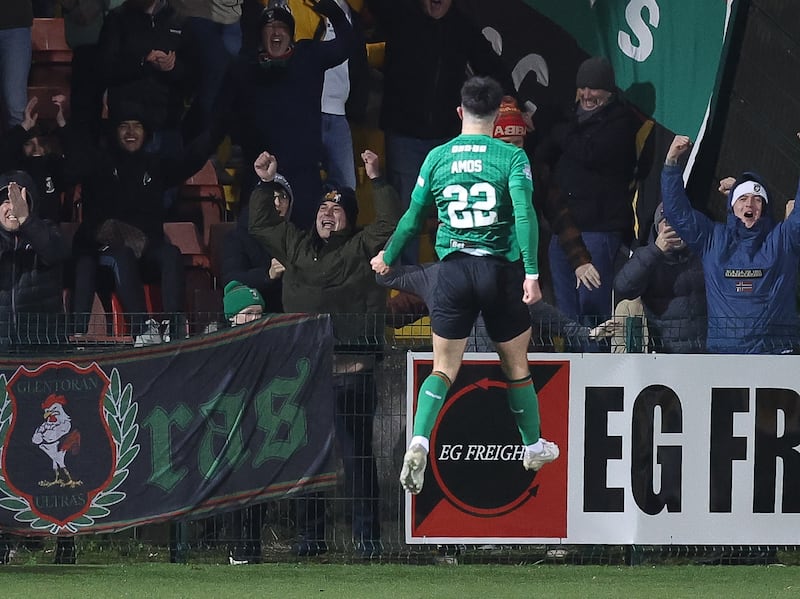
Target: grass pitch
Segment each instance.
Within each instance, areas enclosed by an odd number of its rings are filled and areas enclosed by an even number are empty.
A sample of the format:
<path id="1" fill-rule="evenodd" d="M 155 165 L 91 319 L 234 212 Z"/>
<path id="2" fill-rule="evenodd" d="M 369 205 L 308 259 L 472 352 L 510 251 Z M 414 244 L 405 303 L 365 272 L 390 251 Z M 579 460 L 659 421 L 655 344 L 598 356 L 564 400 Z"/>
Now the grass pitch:
<path id="1" fill-rule="evenodd" d="M 621 598 L 674 599 L 799 597 L 800 593 L 800 568 L 796 566 L 648 566 L 486 565 L 430 566 L 387 564 L 353 565 L 303 563 L 299 564 L 267 564 L 243 566 L 158 564 L 60 566 L 48 565 L 0 566 L 0 587 L 3 598 L 55 597 L 87 599 L 91 597 L 178 598 L 257 598 L 274 597 L 284 599 L 317 597 L 355 599 L 379 599 L 386 598 L 419 599 L 511 598 L 552 597 L 556 599 L 581 598 Z"/>

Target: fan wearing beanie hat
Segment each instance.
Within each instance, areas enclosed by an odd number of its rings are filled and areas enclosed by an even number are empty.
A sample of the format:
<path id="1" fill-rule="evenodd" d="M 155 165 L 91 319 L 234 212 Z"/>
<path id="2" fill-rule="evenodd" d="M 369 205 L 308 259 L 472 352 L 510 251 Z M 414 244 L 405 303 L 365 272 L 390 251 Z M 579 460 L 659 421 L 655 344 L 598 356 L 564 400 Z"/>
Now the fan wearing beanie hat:
<path id="1" fill-rule="evenodd" d="M 518 147 L 522 147 L 524 143 L 524 139 L 527 133 L 527 127 L 517 103 L 516 99 L 511 96 L 504 96 L 501 103 L 495 123 L 493 133 L 493 137 L 507 142 Z"/>
<path id="2" fill-rule="evenodd" d="M 238 325 L 255 320 L 261 317 L 265 308 L 265 303 L 260 293 L 256 290 L 243 284 L 238 281 L 231 281 L 224 288 L 223 304 L 225 317 L 230 320 L 232 325 Z"/>
<path id="3" fill-rule="evenodd" d="M 120 99 L 109 105 L 108 110 L 108 120 L 112 127 L 117 127 L 122 123 L 128 121 L 135 121 L 141 123 L 144 129 L 149 131 L 151 127 L 144 106 L 139 102 L 126 99 Z"/>
<path id="4" fill-rule="evenodd" d="M 30 185 L 19 182 L 21 186 L 27 188 L 29 205 L 31 193 L 35 188 L 38 193 L 37 201 L 33 205 L 39 217 L 58 222 L 62 211 L 61 198 L 67 187 L 67 181 L 61 176 L 68 163 L 58 143 L 52 143 L 60 137 L 58 129 L 51 132 L 43 131 L 37 123 L 37 114 L 34 109 L 38 103 L 38 98 L 34 95 L 28 103 L 25 113 L 26 117 L 21 124 L 8 132 L 6 150 L 11 165 L 30 175 Z M 64 95 L 55 95 L 52 103 L 57 109 L 56 121 L 60 129 L 66 125 L 63 113 L 63 104 L 66 99 Z"/>
<path id="5" fill-rule="evenodd" d="M 357 220 L 358 212 L 358 205 L 354 190 L 348 187 L 338 187 L 327 183 L 318 208 L 316 220 L 316 231 L 321 239 L 328 240 L 332 233 L 354 228 Z"/>
<path id="6" fill-rule="evenodd" d="M 747 195 L 755 195 L 761 197 L 765 203 L 769 201 L 769 198 L 765 187 L 760 182 L 752 180 L 745 180 L 732 189 L 730 196 L 730 201 L 731 205 L 734 205 L 736 201 Z"/>
<path id="7" fill-rule="evenodd" d="M 576 88 L 583 88 L 600 89 L 611 92 L 615 91 L 616 87 L 614 70 L 609 61 L 604 57 L 589 57 L 580 65 L 576 75 Z"/>
<path id="8" fill-rule="evenodd" d="M 751 172 L 745 172 L 736 181 L 729 194 L 729 201 L 732 213 L 749 229 L 755 225 L 765 212 L 769 197 L 766 187 L 759 176 Z"/>
<path id="9" fill-rule="evenodd" d="M 726 194 L 730 212 L 735 216 L 749 229 L 759 220 L 764 212 L 769 201 L 769 196 L 766 186 L 759 174 L 749 171 L 745 171 L 738 178 L 730 177 L 723 178 L 720 182 L 719 191 Z M 668 155 L 666 164 L 674 166 L 677 162 Z M 787 217 L 791 209 L 792 204 L 787 204 Z"/>
<path id="10" fill-rule="evenodd" d="M 150 132 L 150 126 L 144 108 L 140 103 L 124 100 L 109 105 L 109 123 L 112 128 L 110 135 L 120 149 L 131 154 L 138 152 L 143 149 Z"/>
<path id="11" fill-rule="evenodd" d="M 286 267 L 282 282 L 282 302 L 284 311 L 295 313 L 329 314 L 338 351 L 331 366 L 336 376 L 334 403 L 345 425 L 337 428 L 337 440 L 342 446 L 358 448 L 358 460 L 344 459 L 344 467 L 348 485 L 361 500 L 354 503 L 352 537 L 364 551 L 374 551 L 380 540 L 379 488 L 371 482 L 377 481 L 377 472 L 370 442 L 377 391 L 374 381 L 375 352 L 380 346 L 366 337 L 386 311 L 386 291 L 377 284 L 369 261 L 385 244 L 396 228 L 399 217 L 399 200 L 393 187 L 380 175 L 379 156 L 367 149 L 361 154 L 366 174 L 370 180 L 372 219 L 359 228 L 355 227 L 358 212 L 355 194 L 351 188 L 331 186 L 323 196 L 311 196 L 310 208 L 316 208 L 316 215 L 305 228 L 279 218 L 272 197 L 259 192 L 260 184 L 250 197 L 249 233 Z M 297 505 L 298 542 L 291 547 L 294 554 L 300 556 L 318 555 L 326 550 L 324 504 L 318 512 L 315 502 L 300 500 Z M 278 170 L 277 157 L 264 150 L 253 163 L 255 174 L 263 182 L 271 181 Z M 363 406 L 356 410 L 351 406 Z"/>
<path id="12" fill-rule="evenodd" d="M 689 153 L 693 145 L 689 136 L 678 134 L 674 138 L 667 152 L 661 174 L 661 189 L 665 215 L 676 231 L 703 260 L 708 314 L 708 328 L 706 348 L 710 353 L 746 354 L 772 354 L 795 353 L 800 345 L 800 326 L 796 305 L 796 293 L 800 263 L 800 210 L 791 210 L 783 222 L 776 223 L 767 209 L 770 197 L 763 179 L 755 171 L 743 172 L 734 182 L 730 177 L 720 182 L 720 191 L 730 190 L 727 197 L 728 212 L 724 222 L 719 222 L 693 207 L 685 187 L 681 159 Z M 800 199 L 800 186 L 794 200 Z"/>
<path id="13" fill-rule="evenodd" d="M 323 117 L 321 101 L 327 72 L 347 59 L 351 49 L 356 46 L 353 28 L 336 0 L 317 0 L 304 3 L 303 12 L 310 10 L 318 15 L 321 23 L 327 23 L 335 37 L 324 41 L 310 38 L 293 40 L 295 18 L 286 6 L 286 0 L 269 4 L 245 36 L 251 41 L 245 45 L 239 60 L 232 61 L 226 75 L 225 93 L 220 94 L 215 109 L 217 113 L 231 116 L 225 124 L 248 130 L 240 139 L 244 164 L 252 165 L 264 149 L 281 157 L 283 167 L 281 172 L 292 184 L 294 201 L 289 221 L 305 230 L 313 226 L 318 201 L 322 188 L 321 164 L 325 159 L 322 143 Z M 241 184 L 245 201 L 257 181 L 247 172 Z"/>
<path id="14" fill-rule="evenodd" d="M 0 175 L 0 204 L 8 201 L 13 204 L 13 198 L 9 188 L 10 184 L 15 183 L 18 187 L 22 197 L 25 201 L 25 206 L 20 205 L 17 209 L 10 211 L 7 217 L 4 213 L 0 220 L 0 224 L 7 230 L 16 230 L 35 209 L 38 189 L 35 183 L 29 174 L 23 171 L 18 170 L 14 171 L 9 171 Z M 26 213 L 23 215 L 13 213 L 21 211 Z"/>
<path id="15" fill-rule="evenodd" d="M 286 60 L 291 56 L 294 44 L 295 20 L 288 6 L 281 4 L 270 4 L 262 13 L 259 21 L 262 56 L 260 56 L 262 63 L 277 60 Z"/>
<path id="16" fill-rule="evenodd" d="M 639 125 L 636 115 L 617 89 L 613 67 L 605 57 L 595 56 L 582 61 L 575 75 L 576 89 L 568 108 L 537 146 L 534 163 L 548 197 L 553 196 L 547 203 L 551 215 L 566 214 L 575 227 L 564 227 L 561 231 L 571 231 L 569 238 L 552 235 L 548 254 L 556 304 L 566 315 L 601 322 L 611 318 L 614 306 L 613 281 L 617 268 L 615 256 L 634 240 L 633 185 L 637 163 L 636 137 Z M 608 351 L 607 346 L 586 345 L 586 351 Z M 574 259 L 580 255 L 591 260 L 581 264 Z M 583 242 L 587 253 L 575 242 L 579 239 Z M 587 267 L 590 262 L 595 272 Z"/>
<path id="17" fill-rule="evenodd" d="M 59 315 L 63 315 L 63 265 L 70 257 L 70 251 L 57 223 L 40 218 L 30 207 L 35 185 L 27 173 L 20 171 L 9 171 L 0 175 L 0 311 L 6 319 L 0 343 L 6 348 L 15 343 L 37 343 L 37 339 L 57 339 L 59 335 Z"/>
<path id="18" fill-rule="evenodd" d="M 576 76 L 577 97 L 581 109 L 589 113 L 608 104 L 609 100 L 616 90 L 615 73 L 610 63 L 605 57 L 590 57 L 579 66 Z"/>

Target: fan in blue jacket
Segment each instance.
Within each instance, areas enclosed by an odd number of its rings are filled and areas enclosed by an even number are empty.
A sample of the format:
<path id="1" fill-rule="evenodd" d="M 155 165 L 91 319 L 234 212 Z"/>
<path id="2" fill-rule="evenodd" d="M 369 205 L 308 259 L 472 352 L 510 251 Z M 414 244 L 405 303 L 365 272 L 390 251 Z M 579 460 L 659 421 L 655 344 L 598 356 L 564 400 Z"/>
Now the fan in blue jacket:
<path id="1" fill-rule="evenodd" d="M 725 223 L 714 222 L 700 212 L 692 208 L 684 189 L 682 171 L 677 161 L 692 147 L 689 137 L 677 135 L 669 148 L 662 174 L 662 196 L 666 218 L 690 248 L 701 256 L 705 275 L 708 315 L 707 349 L 713 353 L 789 353 L 800 345 L 800 333 L 795 301 L 798 267 L 800 263 L 800 211 L 792 211 L 785 221 L 775 224 L 767 211 L 769 196 L 766 186 L 757 173 L 745 172 L 735 182 L 728 196 L 728 215 Z"/>

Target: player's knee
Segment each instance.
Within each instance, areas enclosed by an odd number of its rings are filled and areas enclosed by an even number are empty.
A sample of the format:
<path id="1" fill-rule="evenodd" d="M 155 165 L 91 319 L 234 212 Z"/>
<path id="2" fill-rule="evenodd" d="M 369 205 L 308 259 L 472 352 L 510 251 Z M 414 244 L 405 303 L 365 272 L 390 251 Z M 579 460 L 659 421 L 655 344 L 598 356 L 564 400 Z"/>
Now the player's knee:
<path id="1" fill-rule="evenodd" d="M 530 369 L 527 361 L 527 357 L 523 360 L 513 360 L 501 361 L 501 368 L 507 380 L 512 381 L 516 381 L 530 376 Z"/>

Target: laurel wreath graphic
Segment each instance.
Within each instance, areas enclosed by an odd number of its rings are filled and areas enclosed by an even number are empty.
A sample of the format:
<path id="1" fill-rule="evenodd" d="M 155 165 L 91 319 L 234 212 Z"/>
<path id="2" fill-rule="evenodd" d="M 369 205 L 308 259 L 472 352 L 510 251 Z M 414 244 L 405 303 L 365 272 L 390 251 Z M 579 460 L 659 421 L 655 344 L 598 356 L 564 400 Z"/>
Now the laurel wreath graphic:
<path id="1" fill-rule="evenodd" d="M 106 420 L 112 435 L 116 450 L 116 457 L 114 473 L 110 483 L 94 496 L 88 509 L 83 515 L 68 522 L 63 526 L 41 518 L 33 512 L 28 500 L 15 494 L 7 484 L 4 474 L 0 470 L 0 508 L 15 512 L 14 519 L 20 522 L 28 523 L 33 530 L 47 530 L 52 534 L 59 534 L 65 531 L 76 533 L 79 529 L 92 526 L 96 519 L 107 517 L 110 513 L 109 507 L 124 500 L 127 493 L 116 491 L 126 479 L 129 473 L 128 467 L 139 453 L 140 445 L 135 443 L 139 429 L 136 419 L 138 412 L 138 403 L 132 401 L 133 386 L 129 382 L 122 388 L 118 371 L 115 367 L 111 373 L 110 384 L 105 396 L 103 405 Z M 2 463 L 2 453 L 11 423 L 12 411 L 7 389 L 5 375 L 0 375 L 0 463 Z"/>

